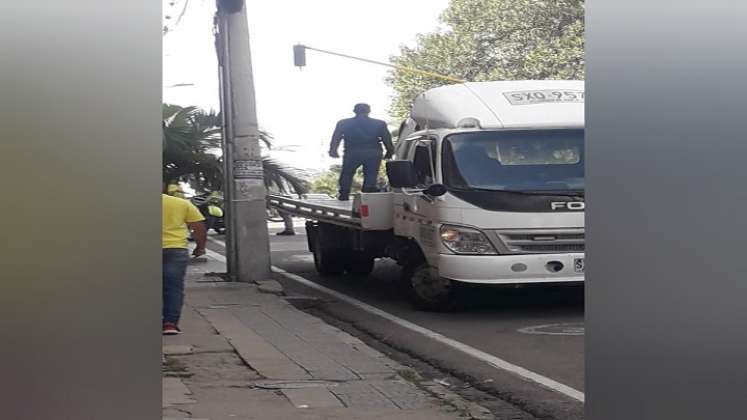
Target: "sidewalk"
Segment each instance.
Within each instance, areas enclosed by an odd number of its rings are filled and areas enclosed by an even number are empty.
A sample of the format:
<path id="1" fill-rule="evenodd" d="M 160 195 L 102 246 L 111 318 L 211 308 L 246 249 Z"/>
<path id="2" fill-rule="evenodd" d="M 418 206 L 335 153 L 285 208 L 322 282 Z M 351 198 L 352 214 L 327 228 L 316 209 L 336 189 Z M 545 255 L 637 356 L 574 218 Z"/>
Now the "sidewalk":
<path id="1" fill-rule="evenodd" d="M 295 308 L 278 295 L 262 291 L 279 292 L 277 288 L 248 284 L 223 282 L 220 278 L 204 276 L 210 272 L 225 272 L 224 263 L 208 257 L 207 262 L 191 263 L 187 276 L 186 300 L 181 323 L 184 334 L 163 338 L 163 419 L 207 419 L 211 420 L 360 419 L 414 420 L 491 419 L 490 414 L 466 402 L 433 383 L 420 381 L 416 374 L 344 332 Z"/>

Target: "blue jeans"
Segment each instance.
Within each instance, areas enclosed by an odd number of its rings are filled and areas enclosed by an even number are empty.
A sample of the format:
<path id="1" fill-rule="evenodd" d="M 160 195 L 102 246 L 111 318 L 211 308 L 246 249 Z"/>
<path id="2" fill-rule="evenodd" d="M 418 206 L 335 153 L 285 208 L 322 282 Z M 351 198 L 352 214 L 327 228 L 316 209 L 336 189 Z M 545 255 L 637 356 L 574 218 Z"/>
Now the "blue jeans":
<path id="1" fill-rule="evenodd" d="M 339 199 L 344 200 L 348 200 L 352 184 L 353 178 L 358 168 L 362 166 L 364 174 L 364 182 L 362 188 L 363 192 L 377 192 L 377 179 L 382 156 L 381 150 L 360 150 L 352 151 L 346 150 L 343 158 L 343 162 L 341 172 L 339 179 Z"/>
<path id="2" fill-rule="evenodd" d="M 180 318 L 184 297 L 184 279 L 189 258 L 188 250 L 179 248 L 164 248 L 162 251 L 162 286 L 163 290 L 162 321 L 164 322 L 178 323 Z"/>

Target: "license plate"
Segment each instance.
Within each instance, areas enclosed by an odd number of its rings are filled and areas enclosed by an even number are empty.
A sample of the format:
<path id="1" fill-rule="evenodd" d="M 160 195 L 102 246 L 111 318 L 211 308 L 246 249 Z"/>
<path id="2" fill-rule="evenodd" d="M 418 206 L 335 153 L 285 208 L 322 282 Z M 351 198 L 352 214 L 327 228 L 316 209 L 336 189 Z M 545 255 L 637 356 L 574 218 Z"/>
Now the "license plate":
<path id="1" fill-rule="evenodd" d="M 585 259 L 583 258 L 575 258 L 574 261 L 574 271 L 577 273 L 584 273 L 585 263 Z"/>
<path id="2" fill-rule="evenodd" d="M 571 90 L 535 90 L 523 91 L 505 92 L 504 95 L 511 105 L 520 105 L 544 103 L 584 103 L 585 91 Z"/>

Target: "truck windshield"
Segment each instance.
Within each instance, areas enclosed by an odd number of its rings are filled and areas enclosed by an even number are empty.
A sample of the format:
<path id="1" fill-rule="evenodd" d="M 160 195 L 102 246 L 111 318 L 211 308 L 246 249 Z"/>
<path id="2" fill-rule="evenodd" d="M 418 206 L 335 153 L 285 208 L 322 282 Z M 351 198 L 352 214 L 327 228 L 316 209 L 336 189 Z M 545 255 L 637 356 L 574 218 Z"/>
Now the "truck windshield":
<path id="1" fill-rule="evenodd" d="M 584 129 L 548 129 L 543 130 L 498 131 L 452 134 L 446 138 L 443 148 L 444 183 L 450 188 L 507 191 L 536 192 L 584 192 Z"/>

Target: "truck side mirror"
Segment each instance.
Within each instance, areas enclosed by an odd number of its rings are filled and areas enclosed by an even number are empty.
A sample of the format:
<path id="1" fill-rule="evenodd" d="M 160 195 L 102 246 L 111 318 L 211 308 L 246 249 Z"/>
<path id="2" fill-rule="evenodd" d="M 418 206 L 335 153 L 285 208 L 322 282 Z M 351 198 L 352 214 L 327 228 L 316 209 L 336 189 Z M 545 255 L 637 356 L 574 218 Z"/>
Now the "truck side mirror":
<path id="1" fill-rule="evenodd" d="M 442 184 L 435 184 L 431 185 L 423 191 L 424 194 L 430 197 L 436 197 L 443 196 L 447 191 L 447 187 Z"/>
<path id="2" fill-rule="evenodd" d="M 393 188 L 411 188 L 417 186 L 417 181 L 414 166 L 411 161 L 403 160 L 386 161 L 386 170 L 389 183 Z"/>

